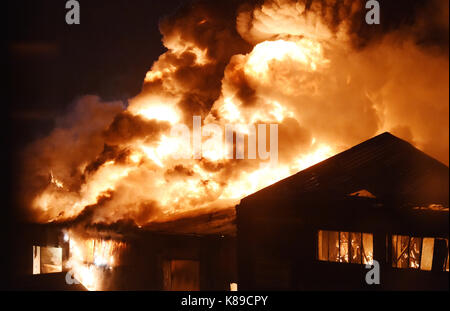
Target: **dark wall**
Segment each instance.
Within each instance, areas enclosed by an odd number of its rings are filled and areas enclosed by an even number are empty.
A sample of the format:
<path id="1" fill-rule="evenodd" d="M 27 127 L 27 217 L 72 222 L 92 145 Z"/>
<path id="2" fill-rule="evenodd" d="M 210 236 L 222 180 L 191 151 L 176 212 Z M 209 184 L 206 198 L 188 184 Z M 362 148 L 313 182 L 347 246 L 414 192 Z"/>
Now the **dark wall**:
<path id="1" fill-rule="evenodd" d="M 56 273 L 37 275 L 33 275 L 33 246 L 40 246 L 63 247 L 63 261 L 67 259 L 69 248 L 68 243 L 64 242 L 61 227 L 50 225 L 45 226 L 36 224 L 21 224 L 15 226 L 14 230 L 15 238 L 11 248 L 5 255 L 15 260 L 10 261 L 6 270 L 10 275 L 10 281 L 7 289 L 12 290 L 73 290 L 76 288 L 68 286 L 64 281 L 65 273 Z"/>
<path id="2" fill-rule="evenodd" d="M 229 284 L 236 281 L 237 277 L 236 272 L 236 261 L 235 238 L 215 236 L 211 237 L 184 236 L 176 235 L 145 234 L 144 236 L 130 242 L 130 250 L 124 255 L 121 266 L 116 271 L 110 286 L 108 289 L 119 290 L 163 290 L 163 264 L 165 260 L 194 260 L 199 261 L 200 271 L 200 290 L 229 290 Z"/>
<path id="3" fill-rule="evenodd" d="M 128 245 L 124 252 L 120 254 L 120 265 L 111 270 L 104 270 L 104 290 L 163 290 L 163 266 L 165 260 L 194 260 L 199 262 L 200 290 L 229 290 L 229 283 L 237 281 L 235 237 L 225 236 L 188 236 L 140 232 L 131 236 L 124 240 Z M 32 245 L 63 247 L 63 261 L 68 258 L 68 243 L 64 242 L 62 232 L 62 227 L 49 225 L 24 225 L 17 232 L 17 239 L 21 242 L 15 244 L 14 253 L 9 255 L 17 260 L 9 268 L 13 273 L 13 281 L 9 289 L 24 290 L 77 290 L 81 288 L 76 286 L 72 287 L 65 283 L 65 271 L 59 273 L 32 275 Z"/>
<path id="4" fill-rule="evenodd" d="M 237 241 L 239 288 L 245 290 L 425 290 L 448 289 L 448 272 L 395 269 L 391 267 L 386 238 L 392 234 L 403 234 L 420 237 L 443 237 L 448 239 L 448 212 L 412 211 L 393 209 L 374 204 L 364 200 L 348 201 L 310 201 L 306 206 L 304 202 L 293 202 L 286 198 L 278 201 L 250 202 L 243 201 L 237 207 Z M 364 265 L 326 262 L 317 261 L 317 230 L 328 230 L 373 233 L 374 258 L 380 263 L 381 285 L 367 285 L 365 277 L 368 270 Z"/>

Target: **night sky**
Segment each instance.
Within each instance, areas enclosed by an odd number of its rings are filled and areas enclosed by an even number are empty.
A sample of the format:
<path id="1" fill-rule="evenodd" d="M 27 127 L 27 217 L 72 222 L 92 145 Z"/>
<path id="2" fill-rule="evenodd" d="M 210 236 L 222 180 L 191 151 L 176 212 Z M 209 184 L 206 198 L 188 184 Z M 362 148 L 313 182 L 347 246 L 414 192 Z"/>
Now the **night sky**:
<path id="1" fill-rule="evenodd" d="M 66 25 L 65 20 L 66 10 L 64 6 L 65 1 L 48 0 L 44 1 L 27 0 L 25 1 L 11 1 L 8 15 L 10 24 L 8 48 L 11 71 L 11 85 L 9 89 L 11 93 L 10 115 L 13 122 L 12 132 L 15 144 L 20 145 L 49 132 L 53 125 L 53 118 L 64 111 L 74 99 L 84 94 L 95 94 L 106 100 L 113 99 L 124 99 L 134 96 L 139 92 L 146 72 L 152 64 L 165 50 L 161 43 L 161 37 L 158 27 L 160 17 L 176 10 L 184 0 L 153 1 L 149 0 L 137 0 L 132 2 L 124 0 L 106 1 L 102 0 L 90 1 L 80 1 L 81 9 L 81 25 Z"/>

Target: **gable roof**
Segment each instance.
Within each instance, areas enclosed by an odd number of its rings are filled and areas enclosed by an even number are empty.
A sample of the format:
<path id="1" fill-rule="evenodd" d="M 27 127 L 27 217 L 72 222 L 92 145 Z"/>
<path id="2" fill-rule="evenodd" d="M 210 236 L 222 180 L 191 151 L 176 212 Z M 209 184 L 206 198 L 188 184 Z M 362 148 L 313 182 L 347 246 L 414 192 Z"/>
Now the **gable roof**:
<path id="1" fill-rule="evenodd" d="M 449 197 L 448 189 L 449 185 L 449 168 L 440 162 L 417 149 L 407 142 L 385 132 L 317 164 L 246 197 L 242 201 L 273 199 L 289 196 L 300 200 L 303 197 L 320 194 L 324 198 L 342 197 L 363 189 L 374 195 L 383 202 L 393 202 L 397 204 L 411 204 L 416 205 L 441 204 L 448 207 Z"/>

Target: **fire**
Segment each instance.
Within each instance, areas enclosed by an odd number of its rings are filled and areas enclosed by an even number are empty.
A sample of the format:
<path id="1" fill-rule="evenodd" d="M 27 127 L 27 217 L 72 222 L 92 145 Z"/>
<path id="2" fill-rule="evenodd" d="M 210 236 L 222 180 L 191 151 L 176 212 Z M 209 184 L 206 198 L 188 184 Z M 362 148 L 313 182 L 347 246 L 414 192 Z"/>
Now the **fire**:
<path id="1" fill-rule="evenodd" d="M 273 169 L 268 166 L 254 171 L 250 173 L 243 173 L 240 181 L 236 182 L 228 187 L 222 194 L 223 198 L 232 199 L 239 199 L 280 180 L 287 177 L 291 174 L 291 170 L 286 166 L 278 167 L 277 169 Z"/>
<path id="2" fill-rule="evenodd" d="M 52 171 L 50 172 L 51 176 L 51 183 L 53 183 L 56 187 L 61 188 L 65 187 L 64 186 L 63 183 L 59 181 L 59 180 L 55 178 Z"/>
<path id="3" fill-rule="evenodd" d="M 302 170 L 322 161 L 328 158 L 334 154 L 333 150 L 327 145 L 323 145 L 318 147 L 315 151 L 304 156 L 302 156 L 295 160 L 294 165 L 298 170 Z"/>
<path id="4" fill-rule="evenodd" d="M 348 33 L 351 20 L 360 8 L 352 1 L 345 1 L 340 12 L 334 12 L 335 6 L 327 7 L 329 1 L 313 1 L 310 6 L 301 1 L 273 0 L 238 10 L 236 20 L 230 23 L 203 9 L 188 9 L 186 15 L 168 18 L 160 27 L 167 50 L 152 66 L 145 76 L 141 93 L 125 103 L 106 103 L 92 97 L 82 98 L 73 115 L 67 117 L 67 126 L 58 127 L 49 136 L 32 144 L 26 163 L 25 200 L 36 222 L 60 222 L 77 219 L 89 207 L 85 222 L 111 224 L 123 219 L 132 220 L 139 226 L 192 209 L 208 208 L 226 202 L 238 202 L 241 198 L 325 159 L 380 132 L 392 129 L 420 146 L 437 146 L 438 153 L 448 158 L 448 133 L 441 129 L 448 127 L 448 60 L 417 47 L 412 40 L 399 40 L 394 34 L 357 49 L 350 43 L 354 35 Z M 278 153 L 276 165 L 268 165 L 262 158 L 228 159 L 226 151 L 234 147 L 226 143 L 196 150 L 193 137 L 172 136 L 180 124 L 193 131 L 193 116 L 201 116 L 201 126 L 216 126 L 223 129 L 227 124 L 236 124 L 235 138 L 240 135 L 247 140 L 250 135 L 247 125 L 262 126 L 276 125 L 278 130 Z M 201 130 L 199 140 L 204 143 L 214 135 Z M 420 114 L 417 102 L 433 106 Z M 78 241 L 73 253 L 81 252 L 85 248 Z M 78 274 L 93 274 L 85 266 Z M 108 258 L 99 257 L 98 263 L 110 262 Z M 188 156 L 179 157 L 180 151 Z"/>
<path id="5" fill-rule="evenodd" d="M 136 114 L 143 116 L 147 119 L 152 120 L 152 119 L 162 121 L 166 121 L 172 124 L 179 123 L 180 117 L 177 111 L 173 107 L 167 106 L 162 103 L 160 104 L 155 104 L 146 106 L 137 111 L 136 110 Z"/>
<path id="6" fill-rule="evenodd" d="M 283 40 L 269 41 L 265 41 L 256 45 L 250 54 L 249 59 L 245 70 L 253 75 L 261 75 L 268 71 L 274 61 L 281 61 L 288 58 L 304 65 L 311 70 L 315 71 L 318 65 L 325 65 L 328 61 L 323 56 L 322 48 L 319 42 L 315 42 L 307 39 L 300 39 L 297 41 L 287 41 Z"/>
<path id="7" fill-rule="evenodd" d="M 74 278 L 89 290 L 102 290 L 106 285 L 104 282 L 104 270 L 113 270 L 118 264 L 118 258 L 123 251 L 127 248 L 127 244 L 119 241 L 96 239 L 90 238 L 86 239 L 71 233 L 69 235 L 69 247 L 70 255 L 69 259 L 66 263 L 66 268 L 72 272 Z"/>
<path id="8" fill-rule="evenodd" d="M 232 98 L 229 97 L 224 100 L 224 104 L 220 107 L 221 116 L 230 122 L 235 122 L 241 120 L 241 113 L 237 105 L 234 103 Z"/>
<path id="9" fill-rule="evenodd" d="M 169 39 L 164 40 L 165 46 L 172 50 L 175 54 L 179 56 L 185 54 L 185 53 L 192 54 L 195 58 L 194 62 L 198 65 L 205 65 L 210 61 L 207 55 L 207 50 L 198 47 L 185 41 L 181 36 L 176 36 Z M 206 20 L 198 22 L 198 26 L 204 24 Z"/>
<path id="10" fill-rule="evenodd" d="M 275 167 L 259 165 L 247 168 L 224 183 L 221 171 L 216 172 L 206 168 L 202 159 L 188 159 L 174 160 L 174 156 L 182 146 L 190 156 L 195 152 L 180 138 L 170 136 L 169 130 L 152 139 L 144 139 L 122 143 L 128 152 L 127 161 L 109 160 L 100 165 L 96 171 L 87 175 L 87 179 L 76 195 L 67 192 L 62 183 L 52 175 L 52 182 L 58 189 L 48 188 L 34 199 L 33 207 L 46 213 L 48 221 L 58 221 L 77 216 L 87 206 L 96 204 L 100 198 L 112 198 L 111 194 L 120 186 L 134 183 L 133 178 L 141 173 L 148 178 L 140 189 L 134 189 L 139 195 L 142 201 L 153 199 L 157 201 L 162 214 L 168 215 L 194 208 L 201 208 L 216 201 L 227 200 L 238 200 L 243 197 L 324 159 L 333 153 L 333 148 L 324 143 L 306 153 L 299 154 L 292 163 L 280 163 Z M 270 79 L 270 70 L 280 65 L 291 64 L 313 72 L 326 65 L 329 61 L 325 58 L 321 42 L 297 36 L 293 36 L 288 38 L 258 43 L 249 54 L 241 56 L 243 73 L 251 79 Z M 213 123 L 223 127 L 225 123 L 245 124 L 274 123 L 282 123 L 286 118 L 299 119 L 291 107 L 285 106 L 280 99 L 264 98 L 261 103 L 263 109 L 249 107 L 229 89 L 224 81 L 223 93 L 213 106 L 211 111 L 205 118 L 205 125 Z M 183 113 L 177 105 L 178 95 L 172 90 L 171 94 L 157 93 L 145 94 L 132 99 L 127 109 L 132 115 L 139 116 L 150 121 L 167 122 L 173 127 L 183 119 Z M 164 42 L 172 52 L 178 56 L 186 52 L 191 53 L 195 56 L 195 64 L 204 65 L 209 62 L 206 51 L 182 41 L 178 35 Z M 227 146 L 216 146 L 204 151 L 202 158 L 217 166 L 226 166 L 230 161 L 225 158 Z M 157 62 L 146 75 L 145 82 L 152 83 L 169 76 L 177 69 L 171 65 L 164 68 Z M 187 168 L 179 173 L 174 172 L 174 177 L 168 177 L 167 173 L 174 167 Z M 244 126 L 237 126 L 237 133 L 249 135 L 248 129 Z M 111 221 L 107 212 L 98 221 Z M 81 275 L 91 273 L 89 269 L 83 268 Z M 140 220 L 140 225 L 152 219 Z M 211 114 L 213 110 L 218 111 L 218 115 Z M 206 22 L 200 21 L 200 25 Z"/>
<path id="11" fill-rule="evenodd" d="M 162 121 L 167 121 L 173 124 L 179 121 L 179 117 L 177 113 L 172 109 L 166 106 L 160 105 L 162 106 L 151 106 L 146 108 L 139 111 L 138 114 L 142 115 L 148 119 L 156 119 Z"/>

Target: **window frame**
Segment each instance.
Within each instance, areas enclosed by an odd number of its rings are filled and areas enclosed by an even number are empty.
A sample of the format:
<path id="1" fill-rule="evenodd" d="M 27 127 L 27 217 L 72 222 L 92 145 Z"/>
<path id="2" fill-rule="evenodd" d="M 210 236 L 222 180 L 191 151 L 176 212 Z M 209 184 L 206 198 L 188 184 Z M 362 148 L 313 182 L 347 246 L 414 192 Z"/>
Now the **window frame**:
<path id="1" fill-rule="evenodd" d="M 446 238 L 438 237 L 414 236 L 398 234 L 391 234 L 387 237 L 390 237 L 391 242 L 390 247 L 391 256 L 390 257 L 390 266 L 395 269 L 407 269 L 421 271 L 433 271 L 433 266 L 430 267 L 430 269 L 423 269 L 423 262 L 424 240 L 427 239 L 433 239 L 433 246 L 431 254 L 431 263 L 433 262 L 435 242 L 436 239 L 442 239 L 446 241 L 447 245 L 447 254 L 449 251 L 449 240 Z M 411 267 L 411 241 L 414 239 L 420 239 L 420 250 L 418 254 L 418 267 Z M 398 255 L 398 248 L 399 238 L 403 238 L 408 237 L 408 244 L 407 248 Z M 407 266 L 403 267 L 398 264 L 401 258 L 407 250 Z M 449 259 L 448 253 L 444 263 L 444 264 L 440 271 L 448 272 L 447 268 Z M 394 244 L 394 237 L 396 242 L 394 246 Z"/>
<path id="2" fill-rule="evenodd" d="M 318 261 L 327 262 L 343 263 L 361 265 L 371 264 L 371 261 L 373 261 L 373 233 L 365 232 L 344 231 L 328 230 L 321 230 L 321 229 L 317 231 L 316 238 L 316 258 Z M 330 250 L 329 233 L 337 233 L 338 239 L 338 243 L 337 247 L 338 253 L 338 260 L 330 260 Z M 359 257 L 359 262 L 352 261 L 352 255 L 353 255 L 351 238 L 354 234 L 359 235 L 360 246 Z M 368 258 L 365 245 L 364 247 L 364 235 L 370 235 L 372 238 L 372 259 Z M 341 238 L 342 234 L 347 234 L 347 251 L 348 259 L 349 260 L 345 261 L 345 254 L 341 256 Z M 327 235 L 326 239 L 327 247 L 326 259 L 320 259 L 320 245 L 322 248 L 322 253 L 324 240 L 323 235 L 325 232 Z M 319 236 L 322 232 L 322 237 Z M 321 241 L 321 243 L 318 242 Z"/>

